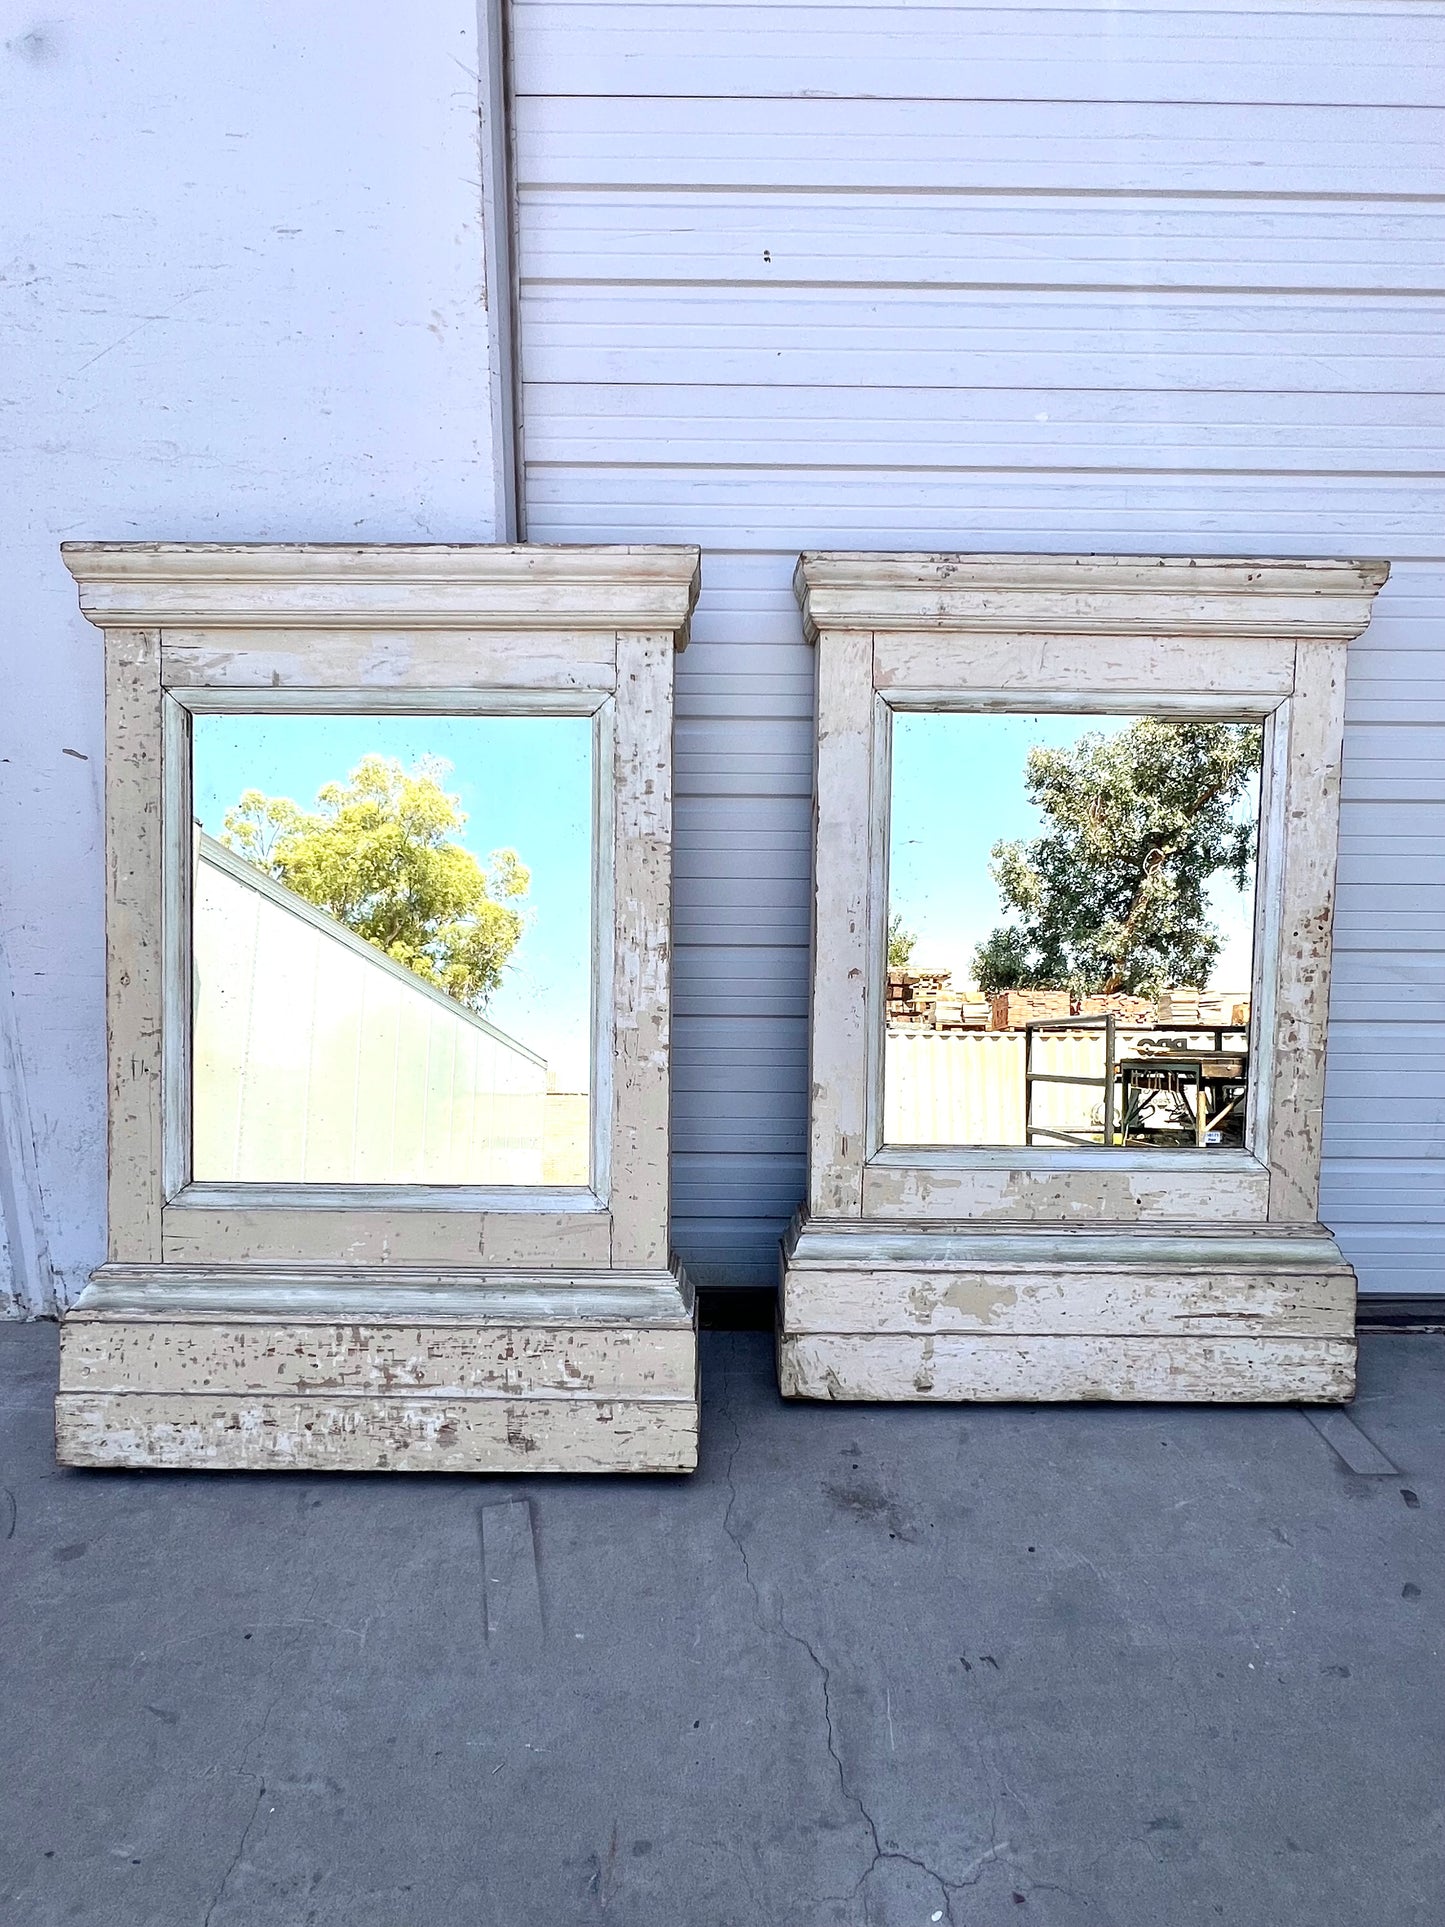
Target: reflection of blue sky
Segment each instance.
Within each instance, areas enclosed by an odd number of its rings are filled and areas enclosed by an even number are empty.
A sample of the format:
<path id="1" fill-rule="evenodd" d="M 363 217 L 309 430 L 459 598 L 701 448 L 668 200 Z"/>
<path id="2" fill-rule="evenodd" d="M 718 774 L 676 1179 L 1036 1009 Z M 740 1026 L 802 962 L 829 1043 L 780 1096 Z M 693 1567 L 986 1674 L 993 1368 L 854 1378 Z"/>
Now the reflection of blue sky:
<path id="1" fill-rule="evenodd" d="M 289 797 L 305 809 L 313 808 L 319 786 L 346 777 L 364 755 L 374 752 L 413 767 L 425 754 L 441 757 L 453 766 L 443 786 L 458 797 L 467 820 L 457 838 L 485 864 L 491 850 L 511 846 L 531 870 L 531 888 L 523 906 L 528 926 L 485 1013 L 490 1021 L 544 1055 L 563 1089 L 587 1088 L 591 961 L 591 718 L 581 717 L 258 716 L 206 715 L 193 718 L 194 812 L 207 832 L 220 835 L 223 816 L 247 788 Z"/>
<path id="2" fill-rule="evenodd" d="M 1028 749 L 1034 746 L 1063 747 L 1090 730 L 1115 735 L 1135 718 L 1113 716 L 918 713 L 898 712 L 893 722 L 893 799 L 890 859 L 890 907 L 918 937 L 914 962 L 953 968 L 956 981 L 970 980 L 973 949 L 1004 917 L 988 865 L 994 842 L 1037 836 L 1045 825 L 1024 794 L 1024 773 Z M 1224 946 L 1208 987 L 1246 991 L 1251 981 L 1253 892 L 1239 892 L 1226 874 L 1211 879 L 1208 900 Z"/>

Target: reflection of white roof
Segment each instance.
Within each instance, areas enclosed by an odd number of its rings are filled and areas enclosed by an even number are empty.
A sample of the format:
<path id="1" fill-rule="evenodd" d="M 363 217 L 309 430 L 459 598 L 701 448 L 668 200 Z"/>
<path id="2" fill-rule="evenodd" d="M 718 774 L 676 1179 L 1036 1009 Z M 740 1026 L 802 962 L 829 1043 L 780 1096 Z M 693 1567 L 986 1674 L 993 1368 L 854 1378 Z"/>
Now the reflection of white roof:
<path id="1" fill-rule="evenodd" d="M 495 1026 L 345 926 L 338 919 L 244 859 L 198 827 L 196 835 L 196 860 L 207 864 L 260 895 L 298 921 L 307 923 L 378 971 L 390 974 L 410 991 L 429 999 L 457 1020 L 466 1023 L 504 1047 L 527 1058 L 545 1070 L 545 1058 Z"/>

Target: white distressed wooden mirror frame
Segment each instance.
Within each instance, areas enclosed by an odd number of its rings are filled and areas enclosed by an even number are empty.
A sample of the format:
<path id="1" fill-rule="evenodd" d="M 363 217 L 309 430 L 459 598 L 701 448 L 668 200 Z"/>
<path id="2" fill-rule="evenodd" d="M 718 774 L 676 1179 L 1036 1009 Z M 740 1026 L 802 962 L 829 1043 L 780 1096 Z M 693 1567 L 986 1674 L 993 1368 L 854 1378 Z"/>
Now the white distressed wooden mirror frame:
<path id="1" fill-rule="evenodd" d="M 693 1296 L 668 1247 L 672 665 L 698 594 L 696 548 L 73 544 L 64 549 L 87 616 L 106 632 L 107 997 L 110 1044 L 109 1256 L 64 1321 L 56 1435 L 64 1463 L 307 1469 L 689 1471 L 697 1460 L 697 1370 Z M 585 1187 L 196 1184 L 190 1174 L 190 718 L 210 714 L 566 714 L 594 719 L 592 1182 Z"/>
<path id="2" fill-rule="evenodd" d="M 808 1202 L 784 1242 L 779 1375 L 788 1396 L 868 1399 L 1348 1399 L 1354 1387 L 1354 1274 L 1317 1217 L 1346 644 L 1363 630 L 1389 565 L 1379 562 L 960 555 L 804 554 L 795 583 L 817 659 L 818 700 Z M 1106 712 L 1261 721 L 1265 734 L 1255 932 L 1249 1121 L 1245 1149 L 885 1147 L 882 1096 L 892 718 L 900 710 Z"/>

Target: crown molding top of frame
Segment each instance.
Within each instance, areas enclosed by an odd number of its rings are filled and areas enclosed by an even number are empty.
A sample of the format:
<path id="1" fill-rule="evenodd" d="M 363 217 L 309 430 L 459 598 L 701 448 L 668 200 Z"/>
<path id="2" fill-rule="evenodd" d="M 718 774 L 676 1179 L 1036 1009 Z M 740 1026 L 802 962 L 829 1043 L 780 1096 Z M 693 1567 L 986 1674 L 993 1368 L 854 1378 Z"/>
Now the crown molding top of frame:
<path id="1" fill-rule="evenodd" d="M 807 552 L 800 556 L 793 581 L 810 643 L 824 630 L 884 630 L 972 634 L 1233 637 L 1349 641 L 1368 624 L 1373 598 L 1389 574 L 1390 563 L 1380 560 L 938 553 Z"/>
<path id="2" fill-rule="evenodd" d="M 79 585 L 82 612 L 102 628 L 430 628 L 671 632 L 683 648 L 700 585 L 700 550 L 694 546 L 231 544 L 147 542 L 97 543 L 62 543 L 62 558 Z"/>

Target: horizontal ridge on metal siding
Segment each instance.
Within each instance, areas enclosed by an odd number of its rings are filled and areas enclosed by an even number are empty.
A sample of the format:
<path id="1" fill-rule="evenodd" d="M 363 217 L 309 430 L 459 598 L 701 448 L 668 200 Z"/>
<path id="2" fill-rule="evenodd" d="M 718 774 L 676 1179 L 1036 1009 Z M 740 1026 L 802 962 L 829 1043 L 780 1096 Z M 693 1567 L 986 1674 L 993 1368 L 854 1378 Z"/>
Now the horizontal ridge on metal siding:
<path id="1" fill-rule="evenodd" d="M 789 585 L 803 546 L 1389 555 L 1396 569 L 1350 659 L 1323 1207 L 1369 1291 L 1438 1291 L 1445 1251 L 1445 367 L 1439 346 L 1445 278 L 1445 13 L 1411 1 L 1210 7 L 893 4 L 678 5 L 677 0 L 521 0 L 514 6 L 525 437 L 530 534 L 541 541 L 701 540 L 704 590 L 677 682 L 674 1210 L 676 1245 L 701 1283 L 771 1283 L 779 1232 L 804 1191 L 813 673 Z"/>

